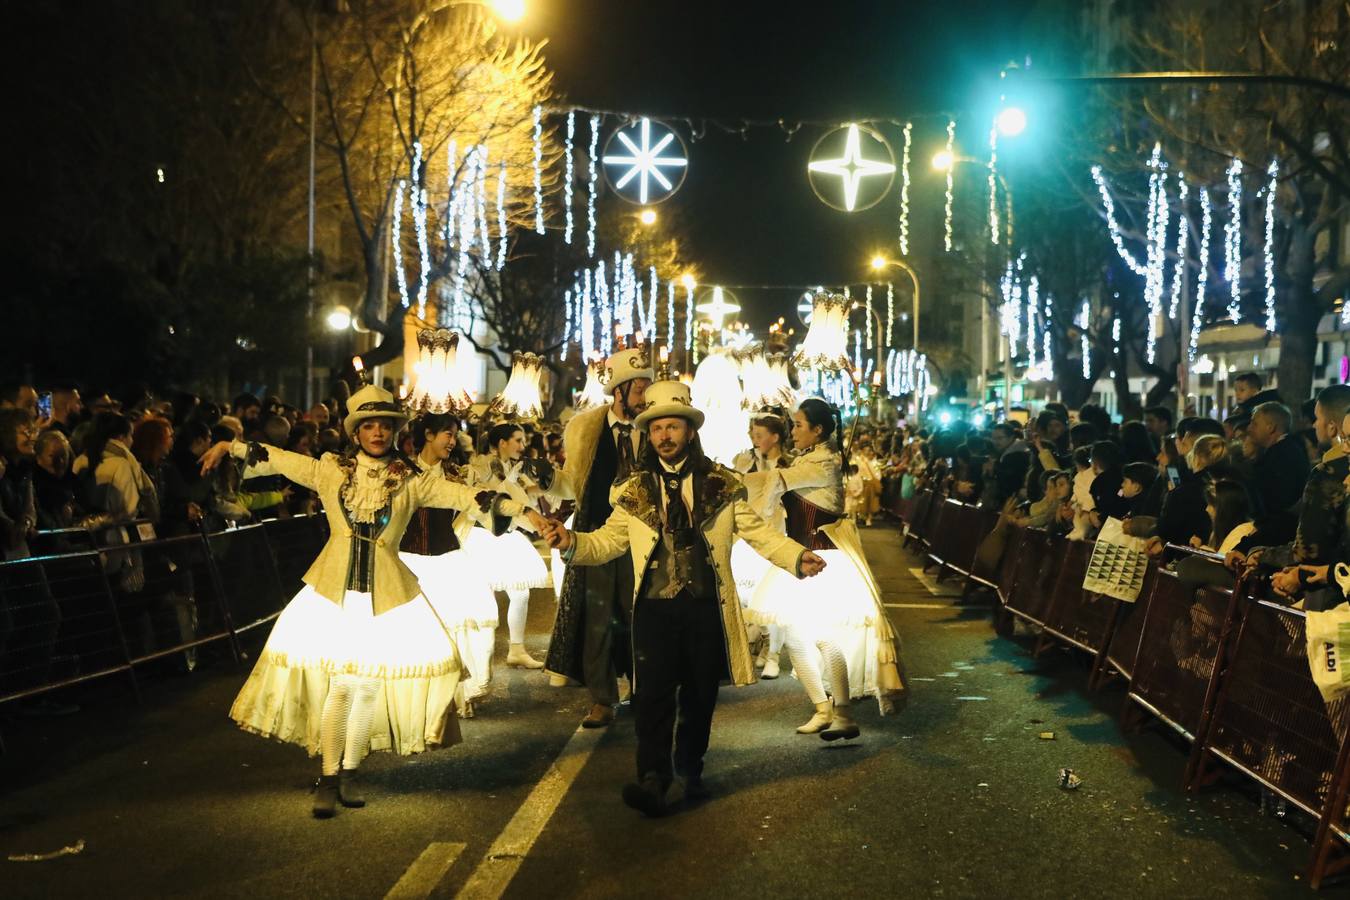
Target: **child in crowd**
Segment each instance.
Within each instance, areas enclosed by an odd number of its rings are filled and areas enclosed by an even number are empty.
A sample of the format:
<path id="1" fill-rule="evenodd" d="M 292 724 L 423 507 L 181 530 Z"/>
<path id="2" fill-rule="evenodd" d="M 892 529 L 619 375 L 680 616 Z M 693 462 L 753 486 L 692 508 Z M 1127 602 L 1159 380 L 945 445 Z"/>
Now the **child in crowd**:
<path id="1" fill-rule="evenodd" d="M 845 513 L 849 518 L 856 519 L 865 514 L 865 484 L 858 465 L 850 464 L 847 470 L 847 476 L 845 480 Z"/>

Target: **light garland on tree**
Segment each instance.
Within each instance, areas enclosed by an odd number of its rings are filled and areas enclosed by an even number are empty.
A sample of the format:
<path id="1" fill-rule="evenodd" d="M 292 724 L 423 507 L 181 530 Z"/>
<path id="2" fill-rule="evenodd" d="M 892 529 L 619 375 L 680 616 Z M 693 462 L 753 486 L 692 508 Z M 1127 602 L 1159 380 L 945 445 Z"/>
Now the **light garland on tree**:
<path id="1" fill-rule="evenodd" d="M 420 262 L 419 282 L 417 294 L 418 317 L 424 314 L 429 284 L 430 262 L 430 249 L 427 228 L 427 194 L 421 174 L 422 168 L 422 146 L 420 142 L 414 142 L 414 154 L 412 164 L 411 206 Z"/>
<path id="2" fill-rule="evenodd" d="M 656 266 L 649 266 L 649 281 L 647 325 L 646 331 L 648 343 L 654 343 L 658 333 L 657 304 L 659 283 Z"/>
<path id="3" fill-rule="evenodd" d="M 395 194 L 393 212 L 391 222 L 391 239 L 395 258 L 396 278 L 399 290 L 402 307 L 406 309 L 410 306 L 410 299 L 406 282 L 406 276 L 401 245 L 401 222 L 403 203 L 407 185 L 406 180 L 400 179 Z"/>
<path id="4" fill-rule="evenodd" d="M 1029 367 L 1035 367 L 1037 363 L 1038 344 L 1034 324 L 1040 307 L 1039 298 L 1039 284 L 1037 276 L 1033 275 L 1028 280 L 1026 291 L 1026 305 L 1025 330 L 1026 348 Z"/>
<path id="5" fill-rule="evenodd" d="M 667 326 L 665 334 L 666 340 L 665 344 L 668 348 L 674 344 L 675 326 L 675 298 L 676 294 L 674 281 L 668 281 L 666 286 L 667 288 L 667 303 L 666 307 L 667 317 Z"/>
<path id="6" fill-rule="evenodd" d="M 1166 248 L 1166 238 L 1169 219 L 1169 206 L 1166 193 L 1167 163 L 1161 159 L 1161 146 L 1156 142 L 1149 161 L 1150 175 L 1149 179 L 1150 189 L 1147 220 L 1148 241 L 1145 286 L 1145 299 L 1148 311 L 1146 358 L 1150 364 L 1155 363 L 1159 321 L 1162 311 L 1162 296 L 1165 280 Z"/>
<path id="7" fill-rule="evenodd" d="M 589 184 L 588 193 L 588 220 L 587 243 L 589 257 L 595 257 L 596 235 L 596 210 L 598 179 L 598 165 L 597 152 L 601 119 L 599 115 L 591 115 L 590 120 L 590 145 L 588 165 Z"/>
<path id="8" fill-rule="evenodd" d="M 480 154 L 476 171 L 475 188 L 476 211 L 483 258 L 486 263 L 491 257 L 491 247 L 486 209 L 486 178 L 488 154 L 488 147 L 481 143 L 478 148 Z"/>
<path id="9" fill-rule="evenodd" d="M 1054 380 L 1055 374 L 1052 346 L 1053 297 L 1047 292 L 1043 317 L 1044 328 L 1042 333 L 1043 341 L 1042 353 L 1043 361 L 1043 372 L 1045 380 Z"/>
<path id="10" fill-rule="evenodd" d="M 533 107 L 533 176 L 535 215 L 535 232 L 541 235 L 545 234 L 545 224 L 543 200 L 542 175 L 542 108 L 539 104 Z"/>
<path id="11" fill-rule="evenodd" d="M 507 182 L 506 163 L 504 159 L 499 165 L 499 171 L 496 200 L 498 216 L 498 231 L 499 245 L 495 269 L 500 272 L 504 267 L 507 259 L 508 241 L 508 230 L 506 208 L 506 192 Z"/>
<path id="12" fill-rule="evenodd" d="M 1189 194 L 1189 188 L 1184 175 L 1178 175 L 1178 202 L 1179 206 L 1177 244 L 1177 259 L 1174 270 L 1168 316 L 1169 320 L 1175 320 L 1178 312 L 1187 271 L 1186 261 L 1187 257 L 1189 220 L 1186 211 L 1186 204 Z"/>
<path id="13" fill-rule="evenodd" d="M 1147 276 L 1147 268 L 1138 262 L 1125 246 L 1118 221 L 1115 216 L 1115 206 L 1104 178 L 1101 165 L 1093 165 L 1090 170 L 1094 181 L 1098 188 L 1102 201 L 1107 223 L 1108 232 L 1115 247 L 1121 258 L 1134 273 L 1141 276 Z"/>
<path id="14" fill-rule="evenodd" d="M 991 126 L 989 140 L 990 156 L 988 166 L 988 182 L 989 204 L 988 218 L 991 243 L 995 245 L 999 244 L 999 219 L 997 197 L 997 146 L 998 130 L 996 126 Z"/>
<path id="15" fill-rule="evenodd" d="M 1265 327 L 1267 332 L 1274 333 L 1276 329 L 1275 303 L 1276 299 L 1274 253 L 1275 203 L 1279 168 L 1277 160 L 1272 160 L 1268 166 L 1267 173 L 1269 179 L 1265 192 L 1265 228 L 1263 253 L 1265 288 L 1265 304 L 1266 318 Z"/>
<path id="16" fill-rule="evenodd" d="M 946 129 L 947 138 L 946 143 L 946 158 L 951 161 L 947 169 L 944 214 L 944 246 L 945 252 L 951 252 L 953 248 L 953 216 L 954 194 L 954 177 L 955 161 L 954 152 L 955 130 L 956 124 L 954 120 L 949 120 Z"/>
<path id="17" fill-rule="evenodd" d="M 565 302 L 565 318 L 564 339 L 561 346 L 559 356 L 561 360 L 566 360 L 568 354 L 569 344 L 568 339 L 573 331 L 573 320 L 574 316 L 573 303 L 574 290 L 570 289 L 565 292 L 564 300 Z M 580 299 L 579 292 L 576 298 Z"/>
<path id="18" fill-rule="evenodd" d="M 589 359 L 596 354 L 594 342 L 593 299 L 592 272 L 588 267 L 582 274 L 582 316 L 577 327 L 577 341 L 581 347 L 583 357 Z"/>
<path id="19" fill-rule="evenodd" d="M 1239 323 L 1241 316 L 1241 290 L 1240 285 L 1241 263 L 1241 215 L 1242 187 L 1241 176 L 1243 167 L 1241 160 L 1234 158 L 1227 171 L 1228 193 L 1230 212 L 1229 220 L 1225 227 L 1225 277 L 1229 284 L 1230 297 L 1227 310 L 1230 320 L 1234 323 Z"/>
<path id="20" fill-rule="evenodd" d="M 685 305 L 685 332 L 684 347 L 686 354 L 686 360 L 688 360 L 693 351 L 694 341 L 694 286 L 692 282 L 686 284 Z"/>
<path id="21" fill-rule="evenodd" d="M 565 243 L 570 245 L 573 241 L 574 227 L 574 216 L 572 206 L 572 200 L 574 188 L 574 157 L 575 113 L 569 110 L 567 118 L 565 145 L 565 160 L 563 202 L 565 214 L 564 237 Z"/>
<path id="22" fill-rule="evenodd" d="M 889 347 L 893 345 L 894 305 L 894 284 L 888 282 L 887 287 L 887 323 L 885 337 L 886 346 Z"/>
<path id="23" fill-rule="evenodd" d="M 907 257 L 909 253 L 909 226 L 910 206 L 909 193 L 911 176 L 910 169 L 912 134 L 912 122 L 906 122 L 903 133 L 901 204 L 900 229 L 899 244 L 901 255 Z"/>
<path id="24" fill-rule="evenodd" d="M 605 275 L 605 262 L 602 258 L 597 264 L 596 271 L 595 288 L 600 326 L 600 350 L 606 358 L 610 355 L 612 347 L 612 337 L 613 333 L 609 323 L 613 322 L 609 287 Z"/>
<path id="25" fill-rule="evenodd" d="M 1192 317 L 1188 348 L 1188 362 L 1194 363 L 1197 355 L 1199 338 L 1204 312 L 1209 269 L 1212 226 L 1212 209 L 1208 189 L 1202 186 L 1200 196 L 1202 223 L 1198 270 L 1195 301 L 1192 308 Z"/>

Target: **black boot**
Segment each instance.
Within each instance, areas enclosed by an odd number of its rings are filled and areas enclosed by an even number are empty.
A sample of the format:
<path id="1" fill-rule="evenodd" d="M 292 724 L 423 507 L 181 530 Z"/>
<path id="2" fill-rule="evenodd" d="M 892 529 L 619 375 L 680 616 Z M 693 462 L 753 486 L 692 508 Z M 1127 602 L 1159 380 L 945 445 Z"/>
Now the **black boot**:
<path id="1" fill-rule="evenodd" d="M 366 805 L 366 800 L 359 788 L 359 784 L 356 777 L 356 770 L 343 768 L 340 772 L 339 783 L 339 798 L 342 805 L 349 808 L 359 808 Z"/>
<path id="2" fill-rule="evenodd" d="M 625 785 L 622 791 L 623 802 L 628 806 L 641 812 L 652 819 L 667 815 L 671 811 L 666 801 L 667 785 L 657 774 L 649 773 L 639 782 Z"/>
<path id="3" fill-rule="evenodd" d="M 315 818 L 325 819 L 334 817 L 339 796 L 339 775 L 321 775 L 316 788 L 312 811 Z"/>

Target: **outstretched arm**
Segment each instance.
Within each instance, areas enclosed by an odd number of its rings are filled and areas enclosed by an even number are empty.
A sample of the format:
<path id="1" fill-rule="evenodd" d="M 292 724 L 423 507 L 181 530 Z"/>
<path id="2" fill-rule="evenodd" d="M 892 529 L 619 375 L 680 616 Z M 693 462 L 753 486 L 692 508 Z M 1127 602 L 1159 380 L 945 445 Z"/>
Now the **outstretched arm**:
<path id="1" fill-rule="evenodd" d="M 782 534 L 761 518 L 745 500 L 736 500 L 734 510 L 736 534 L 761 555 L 779 567 L 799 577 L 808 577 L 818 573 L 825 565 L 824 561 L 814 553 L 795 541 Z"/>
<path id="2" fill-rule="evenodd" d="M 203 474 L 213 469 L 227 456 L 243 461 L 251 475 L 258 476 L 280 475 L 295 483 L 312 490 L 317 490 L 322 470 L 320 461 L 308 456 L 295 453 L 257 442 L 232 441 L 218 443 L 212 447 L 200 458 Z"/>

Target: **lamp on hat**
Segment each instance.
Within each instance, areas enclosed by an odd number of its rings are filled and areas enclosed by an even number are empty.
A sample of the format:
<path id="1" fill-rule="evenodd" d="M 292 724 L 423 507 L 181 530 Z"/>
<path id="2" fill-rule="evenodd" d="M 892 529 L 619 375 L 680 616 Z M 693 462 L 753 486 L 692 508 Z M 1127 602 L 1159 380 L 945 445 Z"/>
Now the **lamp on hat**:
<path id="1" fill-rule="evenodd" d="M 574 406 L 577 411 L 581 411 L 607 405 L 608 401 L 604 387 L 601 383 L 600 377 L 604 367 L 604 359 L 597 354 L 587 365 L 587 371 L 586 380 L 582 390 L 578 394 L 574 402 Z"/>
<path id="2" fill-rule="evenodd" d="M 472 398 L 464 385 L 457 357 L 459 334 L 444 328 L 432 329 L 421 329 L 417 335 L 418 356 L 412 367 L 413 381 L 405 403 L 410 413 L 451 414 L 461 418 L 472 404 Z"/>
<path id="3" fill-rule="evenodd" d="M 600 374 L 600 383 L 608 393 L 629 381 L 639 378 L 655 381 L 655 375 L 650 350 L 645 344 L 631 348 L 617 350 L 605 361 L 603 370 Z"/>
<path id="4" fill-rule="evenodd" d="M 535 353 L 517 351 L 512 354 L 512 369 L 505 387 L 493 400 L 487 410 L 488 415 L 502 418 L 522 420 L 537 419 L 544 413 L 540 391 L 540 379 L 542 374 L 543 358 Z"/>
<path id="5" fill-rule="evenodd" d="M 811 319 L 808 332 L 793 358 L 793 362 L 799 369 L 811 369 L 832 373 L 851 370 L 851 363 L 847 351 L 848 319 L 852 301 L 842 295 L 819 292 L 813 298 Z"/>
<path id="6" fill-rule="evenodd" d="M 693 405 L 690 392 L 690 386 L 678 381 L 665 380 L 654 382 L 646 389 L 647 407 L 634 419 L 634 425 L 641 431 L 645 432 L 650 422 L 656 419 L 673 417 L 684 418 L 695 430 L 704 424 L 704 413 Z"/>

